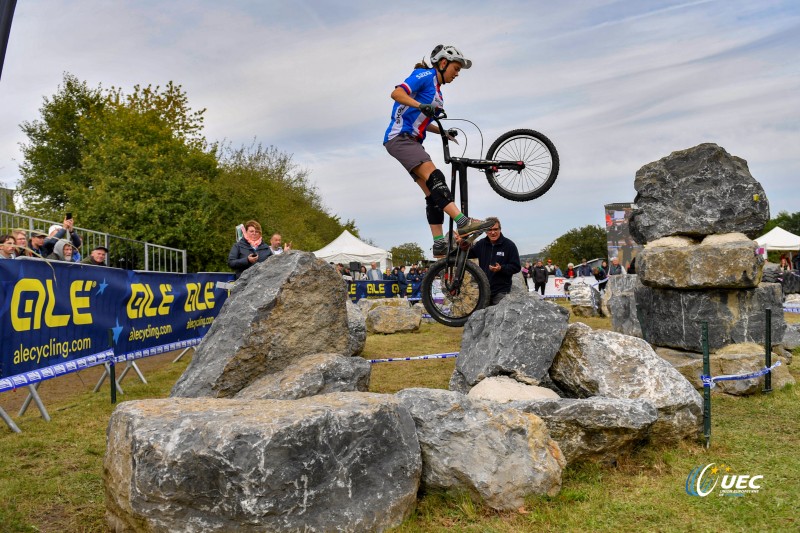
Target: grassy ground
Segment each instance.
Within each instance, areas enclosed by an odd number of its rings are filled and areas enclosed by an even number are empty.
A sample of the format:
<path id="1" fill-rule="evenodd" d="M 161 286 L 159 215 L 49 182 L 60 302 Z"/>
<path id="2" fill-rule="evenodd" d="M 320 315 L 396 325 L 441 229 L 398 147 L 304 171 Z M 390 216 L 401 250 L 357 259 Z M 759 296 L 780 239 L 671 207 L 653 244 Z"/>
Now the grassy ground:
<path id="1" fill-rule="evenodd" d="M 800 403 L 800 387 L 790 387 L 770 394 L 743 398 L 714 398 L 711 448 L 707 450 L 694 442 L 670 449 L 644 449 L 612 466 L 580 465 L 565 469 L 561 493 L 554 497 L 531 498 L 517 513 L 496 513 L 458 494 L 424 494 L 415 513 L 397 532 L 447 531 L 504 532 L 533 531 L 796 531 L 800 529 L 800 429 L 797 407 Z M 52 422 L 43 422 L 34 409 L 17 421 L 24 433 L 15 435 L 0 425 L 0 532 L 44 531 L 61 532 L 105 531 L 102 468 L 107 421 L 113 409 L 109 401 L 107 384 L 99 394 L 90 393 L 95 376 L 57 396 L 51 391 L 47 400 Z M 369 337 L 364 358 L 378 358 L 458 351 L 461 330 L 434 325 L 424 325 L 420 333 Z M 393 392 L 411 386 L 446 388 L 455 360 L 439 360 L 374 364 L 370 389 L 377 392 Z M 711 463 L 731 465 L 735 474 L 764 475 L 761 492 L 737 498 L 712 495 L 705 498 L 687 496 L 684 485 L 692 468 Z M 126 380 L 124 400 L 165 397 L 188 363 L 188 357 L 172 365 L 173 353 L 149 360 L 145 372 L 149 385 L 140 384 L 135 377 Z M 0 403 L 9 413 L 20 398 L 0 395 Z M 595 327 L 608 327 L 607 320 L 583 320 Z M 800 323 L 800 315 L 787 315 L 787 321 Z M 42 384 L 42 395 L 47 397 L 49 384 Z"/>

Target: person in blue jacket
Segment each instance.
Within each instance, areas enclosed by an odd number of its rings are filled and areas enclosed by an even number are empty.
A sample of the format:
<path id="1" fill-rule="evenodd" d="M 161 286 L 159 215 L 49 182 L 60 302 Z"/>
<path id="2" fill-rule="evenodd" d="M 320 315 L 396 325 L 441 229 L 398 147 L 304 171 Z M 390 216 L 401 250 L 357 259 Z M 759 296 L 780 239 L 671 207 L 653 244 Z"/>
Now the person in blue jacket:
<path id="1" fill-rule="evenodd" d="M 437 45 L 429 56 L 415 66 L 411 74 L 403 83 L 396 85 L 390 96 L 394 101 L 390 123 L 385 133 L 383 142 L 387 152 L 400 162 L 424 193 L 426 200 L 426 216 L 434 241 L 432 250 L 434 257 L 442 257 L 446 254 L 447 244 L 443 234 L 444 213 L 456 222 L 459 236 L 463 237 L 479 231 L 484 231 L 492 225 L 492 220 L 471 219 L 463 214 L 454 202 L 444 174 L 434 164 L 422 145 L 427 132 L 440 133 L 438 126 L 430 119 L 443 109 L 442 86 L 455 80 L 462 69 L 469 69 L 473 64 L 453 45 Z"/>
<path id="2" fill-rule="evenodd" d="M 515 244 L 501 233 L 501 225 L 498 219 L 494 219 L 494 224 L 487 232 L 487 237 L 479 240 L 470 248 L 469 258 L 477 258 L 480 267 L 486 274 L 489 280 L 491 296 L 489 305 L 496 305 L 511 292 L 513 275 L 521 272 L 521 265 L 518 250 Z"/>
<path id="3" fill-rule="evenodd" d="M 234 244 L 229 254 L 228 261 L 229 267 L 235 271 L 235 279 L 239 279 L 243 272 L 258 262 L 262 262 L 272 255 L 272 251 L 269 242 L 264 242 L 262 235 L 262 229 L 260 224 L 252 219 L 245 223 L 245 230 L 242 238 Z"/>

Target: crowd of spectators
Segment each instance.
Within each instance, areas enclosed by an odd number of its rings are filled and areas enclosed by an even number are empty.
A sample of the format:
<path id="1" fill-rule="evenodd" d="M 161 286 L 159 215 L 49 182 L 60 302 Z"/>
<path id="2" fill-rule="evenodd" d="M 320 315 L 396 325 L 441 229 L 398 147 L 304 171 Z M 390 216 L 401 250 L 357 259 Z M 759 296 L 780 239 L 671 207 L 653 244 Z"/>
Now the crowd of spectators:
<path id="1" fill-rule="evenodd" d="M 52 224 L 47 232 L 37 230 L 27 231 L 20 229 L 16 229 L 7 234 L 0 235 L 0 259 L 31 258 L 65 262 L 90 264 L 98 266 L 107 266 L 108 249 L 104 246 L 98 246 L 91 250 L 87 257 L 83 257 L 81 251 L 84 242 L 74 227 L 74 220 L 70 213 L 61 224 Z"/>

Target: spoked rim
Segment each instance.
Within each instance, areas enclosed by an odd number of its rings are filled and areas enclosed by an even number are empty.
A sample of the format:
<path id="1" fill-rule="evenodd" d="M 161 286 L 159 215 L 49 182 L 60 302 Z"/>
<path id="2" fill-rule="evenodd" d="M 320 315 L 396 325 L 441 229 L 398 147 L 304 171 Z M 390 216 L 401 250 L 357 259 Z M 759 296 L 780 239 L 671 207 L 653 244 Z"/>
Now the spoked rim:
<path id="1" fill-rule="evenodd" d="M 550 179 L 554 165 L 553 156 L 547 145 L 539 139 L 528 135 L 516 135 L 508 139 L 499 146 L 496 152 L 492 154 L 491 160 L 520 161 L 525 162 L 525 167 L 520 173 L 514 170 L 500 169 L 491 171 L 497 186 L 510 193 L 521 195 L 539 189 Z"/>
<path id="2" fill-rule="evenodd" d="M 460 289 L 456 291 L 448 290 L 450 280 L 455 267 L 449 266 L 437 272 L 431 284 L 431 304 L 435 307 L 435 312 L 444 317 L 456 320 L 466 319 L 475 311 L 480 308 L 480 286 L 478 281 L 469 270 L 465 270 Z"/>

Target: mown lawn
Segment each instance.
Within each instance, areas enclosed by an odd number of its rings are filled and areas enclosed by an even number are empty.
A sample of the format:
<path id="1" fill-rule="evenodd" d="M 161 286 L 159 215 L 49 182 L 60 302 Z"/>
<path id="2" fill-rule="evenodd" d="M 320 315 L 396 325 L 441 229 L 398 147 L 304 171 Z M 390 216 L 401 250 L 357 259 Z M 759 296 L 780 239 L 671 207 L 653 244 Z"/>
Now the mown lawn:
<path id="1" fill-rule="evenodd" d="M 771 394 L 742 398 L 713 397 L 712 444 L 708 451 L 696 442 L 670 449 L 646 448 L 611 465 L 586 464 L 570 467 L 563 474 L 562 490 L 557 496 L 530 498 L 518 512 L 497 513 L 458 494 L 423 494 L 414 515 L 396 531 L 406 532 L 439 531 L 511 532 L 535 531 L 800 531 L 800 419 L 797 415 L 800 387 L 789 387 Z M 34 409 L 17 421 L 24 433 L 14 434 L 0 425 L 0 532 L 50 531 L 55 532 L 105 531 L 102 471 L 106 426 L 112 410 L 106 385 L 98 395 L 91 392 L 92 382 L 47 403 L 53 419 L 47 424 Z M 369 337 L 364 357 L 371 359 L 459 351 L 461 330 L 426 324 L 419 333 Z M 409 387 L 446 388 L 455 363 L 453 359 L 375 364 L 370 389 L 376 392 L 392 392 Z M 736 474 L 764 475 L 761 492 L 740 497 L 692 497 L 685 493 L 685 480 L 693 468 L 713 462 L 731 466 Z M 188 363 L 187 357 L 175 364 L 164 358 L 165 363 L 147 371 L 148 386 L 138 382 L 135 377 L 126 380 L 124 400 L 165 397 Z M 593 319 L 592 327 L 607 327 L 607 321 Z M 800 323 L 800 315 L 787 315 L 787 321 Z"/>

